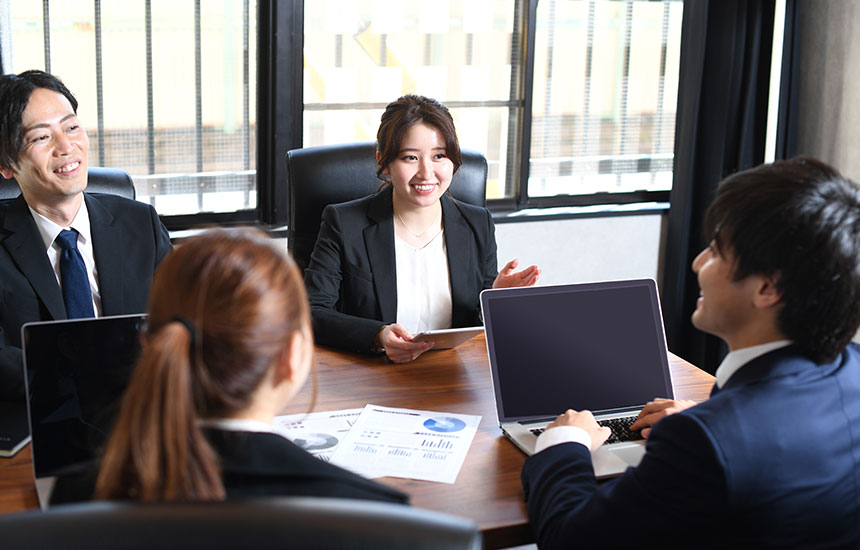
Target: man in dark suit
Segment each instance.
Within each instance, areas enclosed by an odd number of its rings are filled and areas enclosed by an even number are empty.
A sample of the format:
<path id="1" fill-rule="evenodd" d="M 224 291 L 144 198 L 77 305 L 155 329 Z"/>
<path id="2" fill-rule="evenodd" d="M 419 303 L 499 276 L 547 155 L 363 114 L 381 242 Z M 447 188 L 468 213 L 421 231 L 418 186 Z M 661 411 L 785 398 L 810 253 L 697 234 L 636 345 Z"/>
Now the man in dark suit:
<path id="1" fill-rule="evenodd" d="M 17 199 L 0 202 L 0 399 L 22 399 L 23 385 L 20 328 L 25 322 L 82 317 L 145 312 L 153 271 L 170 248 L 169 235 L 151 206 L 119 197 L 86 193 L 88 161 L 88 138 L 77 117 L 77 100 L 58 78 L 41 71 L 29 71 L 16 75 L 0 75 L 0 175 L 17 181 L 22 193 Z M 62 234 L 69 234 L 77 249 L 77 265 L 81 266 L 79 281 L 82 289 L 72 307 L 67 294 L 72 285 L 64 282 Z"/>
<path id="2" fill-rule="evenodd" d="M 589 450 L 603 444 L 609 429 L 598 427 L 589 411 L 567 411 L 538 439 L 538 452 L 527 460 L 521 475 L 530 517 L 540 548 L 617 545 L 649 547 L 658 543 L 699 547 L 852 547 L 860 546 L 860 346 L 850 342 L 860 323 L 860 189 L 829 166 L 811 159 L 796 159 L 764 165 L 729 177 L 721 183 L 704 221 L 709 244 L 692 263 L 702 291 L 691 320 L 696 327 L 724 339 L 730 351 L 716 373 L 717 382 L 709 400 L 696 406 L 668 401 L 649 403 L 636 424 L 649 436 L 642 464 L 598 488 L 593 474 Z"/>

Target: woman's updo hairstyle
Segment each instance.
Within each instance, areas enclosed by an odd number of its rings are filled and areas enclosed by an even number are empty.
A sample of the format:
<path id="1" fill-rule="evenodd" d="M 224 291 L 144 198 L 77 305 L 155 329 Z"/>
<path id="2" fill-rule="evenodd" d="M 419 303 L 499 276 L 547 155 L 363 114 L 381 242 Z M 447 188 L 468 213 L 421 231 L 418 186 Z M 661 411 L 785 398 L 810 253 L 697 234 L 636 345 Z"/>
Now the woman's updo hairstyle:
<path id="1" fill-rule="evenodd" d="M 383 113 L 377 135 L 376 147 L 380 155 L 378 164 L 377 177 L 384 182 L 388 181 L 383 176 L 383 171 L 398 157 L 403 138 L 406 132 L 416 123 L 424 123 L 436 129 L 444 140 L 446 149 L 446 156 L 452 161 L 455 173 L 462 163 L 462 159 L 453 119 L 447 107 L 434 99 L 416 95 L 404 95 L 388 105 Z"/>

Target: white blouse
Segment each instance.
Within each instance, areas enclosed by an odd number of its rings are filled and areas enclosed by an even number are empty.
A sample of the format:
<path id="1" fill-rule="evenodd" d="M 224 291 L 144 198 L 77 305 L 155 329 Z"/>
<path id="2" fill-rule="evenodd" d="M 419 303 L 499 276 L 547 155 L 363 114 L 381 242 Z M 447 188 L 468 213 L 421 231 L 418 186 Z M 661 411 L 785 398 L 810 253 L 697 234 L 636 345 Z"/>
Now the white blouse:
<path id="1" fill-rule="evenodd" d="M 395 235 L 396 276 L 397 286 L 397 322 L 414 334 L 422 331 L 446 328 L 450 328 L 452 320 L 452 298 L 445 241 L 442 229 L 427 245 L 419 249 L 413 248 Z"/>

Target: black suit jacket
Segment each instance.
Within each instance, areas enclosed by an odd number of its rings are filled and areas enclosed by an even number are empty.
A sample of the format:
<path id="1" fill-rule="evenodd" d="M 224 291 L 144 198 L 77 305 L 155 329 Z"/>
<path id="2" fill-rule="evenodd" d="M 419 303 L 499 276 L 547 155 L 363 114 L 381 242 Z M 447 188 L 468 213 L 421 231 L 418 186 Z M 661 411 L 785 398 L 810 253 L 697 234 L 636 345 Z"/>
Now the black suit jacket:
<path id="1" fill-rule="evenodd" d="M 377 194 L 346 203 L 327 206 L 323 213 L 320 231 L 305 277 L 312 313 L 315 338 L 319 344 L 360 352 L 372 352 L 373 339 L 383 325 L 396 322 L 397 294 L 392 192 L 389 186 Z M 440 199 L 452 294 L 452 328 L 481 325 L 479 294 L 483 289 L 490 288 L 498 273 L 493 221 L 489 210 L 460 202 L 444 194 Z"/>
<path id="2" fill-rule="evenodd" d="M 23 399 L 23 374 L 20 329 L 26 322 L 67 319 L 61 291 L 46 253 L 41 236 L 23 196 L 0 203 L 0 398 Z M 170 249 L 169 235 L 153 208 L 146 204 L 112 195 L 84 193 L 90 221 L 103 315 L 145 313 L 154 269 Z"/>
<path id="3" fill-rule="evenodd" d="M 268 496 L 313 496 L 364 499 L 408 504 L 408 496 L 397 490 L 364 478 L 314 457 L 285 438 L 277 434 L 226 430 L 208 428 L 203 431 L 220 460 L 223 481 L 228 498 Z M 92 499 L 97 468 L 91 467 L 85 473 L 60 477 L 50 498 L 53 504 Z"/>
<path id="4" fill-rule="evenodd" d="M 860 373 L 860 346 L 851 343 L 834 363 L 818 365 L 800 355 L 793 345 L 756 358 L 734 374 L 722 389 L 697 406 L 664 418 L 653 427 L 641 465 L 598 487 L 592 470 L 590 453 L 582 444 L 568 443 L 553 446 L 527 459 L 521 475 L 530 519 L 540 549 L 619 546 L 657 547 L 668 542 L 698 548 L 857 548 L 860 544 Z"/>

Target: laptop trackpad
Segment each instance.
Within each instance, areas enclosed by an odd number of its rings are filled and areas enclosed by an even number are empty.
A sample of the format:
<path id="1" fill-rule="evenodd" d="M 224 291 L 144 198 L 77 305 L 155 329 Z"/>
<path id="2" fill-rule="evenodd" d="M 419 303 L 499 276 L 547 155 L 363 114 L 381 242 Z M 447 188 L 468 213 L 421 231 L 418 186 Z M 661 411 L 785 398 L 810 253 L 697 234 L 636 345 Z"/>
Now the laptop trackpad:
<path id="1" fill-rule="evenodd" d="M 619 445 L 615 445 L 608 447 L 602 447 L 592 453 L 592 462 L 596 477 L 600 478 L 621 475 L 628 467 L 638 465 L 645 453 L 645 445 L 641 442 Z"/>

